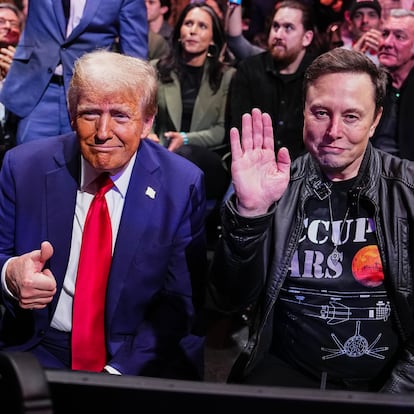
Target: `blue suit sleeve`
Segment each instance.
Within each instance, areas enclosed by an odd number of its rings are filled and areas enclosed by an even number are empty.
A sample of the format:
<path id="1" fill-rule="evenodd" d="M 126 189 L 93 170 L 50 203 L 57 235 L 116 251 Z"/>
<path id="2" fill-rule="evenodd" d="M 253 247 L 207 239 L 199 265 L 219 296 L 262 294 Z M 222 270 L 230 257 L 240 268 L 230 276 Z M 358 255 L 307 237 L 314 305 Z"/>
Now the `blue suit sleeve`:
<path id="1" fill-rule="evenodd" d="M 119 34 L 119 44 L 120 52 L 131 56 L 148 59 L 148 33 L 147 10 L 144 0 L 129 0 L 124 2 L 124 4 L 121 9 L 119 19 L 120 23 Z"/>

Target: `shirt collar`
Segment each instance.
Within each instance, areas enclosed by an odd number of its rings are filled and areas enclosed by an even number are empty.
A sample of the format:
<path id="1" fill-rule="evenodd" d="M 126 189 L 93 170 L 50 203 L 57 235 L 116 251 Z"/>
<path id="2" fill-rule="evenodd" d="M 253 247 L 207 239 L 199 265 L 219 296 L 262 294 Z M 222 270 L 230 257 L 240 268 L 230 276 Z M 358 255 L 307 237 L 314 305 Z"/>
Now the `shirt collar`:
<path id="1" fill-rule="evenodd" d="M 111 179 L 114 183 L 114 188 L 120 193 L 123 198 L 125 198 L 136 157 L 136 152 L 131 158 L 127 165 L 118 173 L 110 176 Z M 83 156 L 81 156 L 81 180 L 80 191 L 85 191 L 95 193 L 96 189 L 93 183 L 99 175 L 93 167 L 87 162 Z"/>

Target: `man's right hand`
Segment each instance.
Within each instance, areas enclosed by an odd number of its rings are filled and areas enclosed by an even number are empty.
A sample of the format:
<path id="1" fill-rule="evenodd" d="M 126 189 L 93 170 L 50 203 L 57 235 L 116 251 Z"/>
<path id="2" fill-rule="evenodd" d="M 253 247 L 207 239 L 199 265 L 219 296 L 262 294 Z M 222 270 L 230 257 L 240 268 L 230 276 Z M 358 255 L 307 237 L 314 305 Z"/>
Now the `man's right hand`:
<path id="1" fill-rule="evenodd" d="M 353 49 L 360 52 L 365 53 L 369 51 L 372 53 L 377 53 L 381 41 L 382 33 L 378 30 L 373 28 L 363 34 L 353 46 Z"/>
<path id="2" fill-rule="evenodd" d="M 44 269 L 45 262 L 53 255 L 53 248 L 50 242 L 45 241 L 41 245 L 40 250 L 35 250 L 29 253 L 13 258 L 8 262 L 6 270 L 6 284 L 11 293 L 18 299 L 20 307 L 24 309 L 43 309 L 51 302 L 56 291 L 56 282 L 54 277 L 49 269 Z"/>
<path id="3" fill-rule="evenodd" d="M 290 170 L 291 160 L 287 148 L 282 148 L 278 151 L 277 160 L 274 150 L 274 140 L 271 116 L 255 108 L 251 114 L 244 114 L 242 118 L 242 125 L 241 142 L 238 128 L 232 128 L 230 132 L 230 138 L 232 157 L 231 171 L 232 175 L 232 180 L 237 198 L 238 211 L 241 215 L 250 217 L 265 214 L 273 203 L 278 201 L 282 196 L 288 185 L 290 177 Z"/>

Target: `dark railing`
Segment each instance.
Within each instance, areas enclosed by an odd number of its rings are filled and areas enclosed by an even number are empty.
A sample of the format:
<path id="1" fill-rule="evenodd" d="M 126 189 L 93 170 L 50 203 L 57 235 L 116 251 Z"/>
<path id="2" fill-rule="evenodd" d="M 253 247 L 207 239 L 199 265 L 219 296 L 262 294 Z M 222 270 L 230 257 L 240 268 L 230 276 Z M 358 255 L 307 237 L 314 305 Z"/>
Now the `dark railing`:
<path id="1" fill-rule="evenodd" d="M 112 413 L 117 414 L 154 412 L 152 413 L 173 412 L 198 414 L 245 413 L 251 414 L 270 413 L 290 414 L 293 412 L 327 414 L 335 414 L 342 412 L 353 414 L 365 414 L 369 411 L 379 414 L 414 413 L 414 396 L 338 391 L 323 391 L 295 388 L 259 387 L 207 382 L 194 382 L 142 377 L 126 376 L 68 371 L 43 370 L 30 354 L 20 353 L 0 353 L 0 414 L 26 413 L 35 414 L 59 414 L 64 413 L 79 414 Z"/>

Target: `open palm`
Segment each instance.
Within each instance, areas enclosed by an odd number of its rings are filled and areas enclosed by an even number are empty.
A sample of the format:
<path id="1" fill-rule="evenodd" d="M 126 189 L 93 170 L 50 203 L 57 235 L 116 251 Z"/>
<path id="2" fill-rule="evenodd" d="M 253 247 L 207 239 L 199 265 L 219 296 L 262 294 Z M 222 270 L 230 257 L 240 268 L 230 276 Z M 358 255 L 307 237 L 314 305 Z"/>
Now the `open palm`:
<path id="1" fill-rule="evenodd" d="M 251 114 L 244 114 L 242 120 L 242 126 L 241 141 L 239 131 L 235 128 L 231 128 L 230 135 L 232 158 L 231 172 L 233 184 L 237 198 L 239 213 L 246 216 L 252 216 L 266 213 L 271 205 L 280 199 L 287 187 L 289 181 L 291 160 L 287 148 L 281 148 L 276 156 L 274 150 L 274 143 L 273 130 L 270 116 L 266 113 L 262 113 L 259 109 L 255 108 Z"/>

